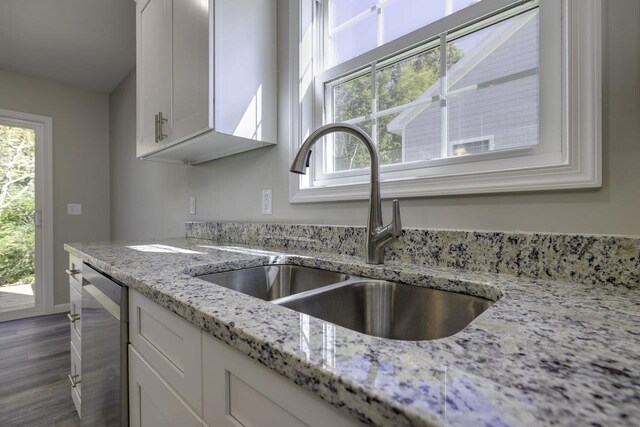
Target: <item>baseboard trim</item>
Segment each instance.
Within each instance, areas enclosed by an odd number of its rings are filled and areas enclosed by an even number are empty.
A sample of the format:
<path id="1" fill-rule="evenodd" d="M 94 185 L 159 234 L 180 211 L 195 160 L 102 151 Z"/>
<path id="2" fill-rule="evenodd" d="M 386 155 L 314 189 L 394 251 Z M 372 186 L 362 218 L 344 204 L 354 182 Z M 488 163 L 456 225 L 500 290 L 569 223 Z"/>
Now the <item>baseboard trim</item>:
<path id="1" fill-rule="evenodd" d="M 69 303 L 66 303 L 62 304 L 54 305 L 53 312 L 54 314 L 66 312 L 69 312 L 70 308 L 70 304 Z"/>

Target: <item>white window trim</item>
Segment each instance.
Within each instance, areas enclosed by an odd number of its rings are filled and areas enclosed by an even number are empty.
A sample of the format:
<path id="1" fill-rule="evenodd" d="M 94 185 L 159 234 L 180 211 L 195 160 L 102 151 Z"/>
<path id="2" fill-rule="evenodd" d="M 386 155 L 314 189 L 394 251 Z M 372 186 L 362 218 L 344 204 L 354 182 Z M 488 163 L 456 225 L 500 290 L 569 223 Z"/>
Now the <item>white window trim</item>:
<path id="1" fill-rule="evenodd" d="M 506 170 L 472 173 L 459 165 L 448 166 L 448 174 L 444 176 L 426 176 L 418 178 L 390 178 L 381 183 L 382 198 L 432 196 L 445 195 L 587 188 L 600 187 L 602 183 L 602 86 L 601 79 L 602 69 L 601 56 L 602 9 L 601 0 L 564 0 L 563 4 L 566 21 L 562 30 L 565 44 L 562 54 L 566 69 L 563 76 L 562 111 L 562 141 L 568 154 L 560 165 L 554 160 L 546 166 L 528 167 L 518 167 L 518 158 L 512 158 L 513 168 Z M 313 105 L 304 107 L 300 92 L 300 82 L 306 77 L 299 74 L 300 55 L 299 46 L 304 36 L 308 43 L 309 33 L 301 37 L 300 32 L 302 18 L 300 4 L 298 0 L 291 2 L 290 61 L 291 85 L 290 89 L 291 99 L 290 160 L 292 160 L 309 129 L 303 134 L 303 124 L 317 123 L 317 116 L 323 114 Z M 290 174 L 290 203 L 296 203 L 367 199 L 369 195 L 369 182 L 321 187 L 307 187 L 309 176 L 314 176 L 312 169 L 305 176 Z M 493 0 L 476 3 L 475 7 L 491 7 L 512 5 L 514 0 Z M 402 43 L 413 36 L 417 44 L 421 41 L 418 30 L 402 38 Z M 399 50 L 395 40 L 383 46 L 391 51 Z M 321 91 L 310 95 L 322 96 Z M 347 71 L 350 61 L 344 64 Z"/>

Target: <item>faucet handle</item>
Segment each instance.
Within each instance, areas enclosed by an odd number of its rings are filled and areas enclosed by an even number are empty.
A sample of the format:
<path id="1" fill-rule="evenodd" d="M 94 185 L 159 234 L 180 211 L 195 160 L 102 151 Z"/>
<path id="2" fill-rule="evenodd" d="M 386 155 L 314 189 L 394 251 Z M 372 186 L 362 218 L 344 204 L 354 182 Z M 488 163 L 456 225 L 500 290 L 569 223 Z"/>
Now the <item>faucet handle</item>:
<path id="1" fill-rule="evenodd" d="M 402 228 L 399 199 L 394 199 L 393 202 L 391 229 L 392 235 L 396 237 L 402 237 Z"/>

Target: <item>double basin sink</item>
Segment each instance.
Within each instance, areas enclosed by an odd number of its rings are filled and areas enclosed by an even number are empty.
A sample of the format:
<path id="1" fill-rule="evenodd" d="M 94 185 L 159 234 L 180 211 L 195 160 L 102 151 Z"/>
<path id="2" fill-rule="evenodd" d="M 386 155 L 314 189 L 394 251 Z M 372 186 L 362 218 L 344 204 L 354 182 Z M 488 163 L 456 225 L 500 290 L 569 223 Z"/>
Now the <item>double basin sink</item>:
<path id="1" fill-rule="evenodd" d="M 492 305 L 493 301 L 484 298 L 404 284 L 352 276 L 341 273 L 293 265 L 268 265 L 201 276 L 204 280 L 326 321 L 361 333 L 389 339 L 418 341 L 442 338 L 452 335 L 462 330 L 478 316 Z"/>

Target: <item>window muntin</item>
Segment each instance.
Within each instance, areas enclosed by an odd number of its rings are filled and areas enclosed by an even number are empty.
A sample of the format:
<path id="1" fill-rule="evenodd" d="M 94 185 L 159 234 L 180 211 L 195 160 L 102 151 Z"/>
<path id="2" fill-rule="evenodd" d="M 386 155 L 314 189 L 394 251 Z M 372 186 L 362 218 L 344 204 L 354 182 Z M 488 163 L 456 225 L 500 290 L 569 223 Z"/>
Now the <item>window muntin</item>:
<path id="1" fill-rule="evenodd" d="M 426 167 L 425 161 L 455 157 L 450 148 L 451 141 L 480 139 L 490 134 L 493 142 L 488 151 L 523 149 L 538 145 L 539 104 L 538 68 L 538 8 L 503 17 L 497 22 L 489 21 L 483 26 L 476 26 L 472 32 L 458 32 L 441 35 L 439 39 L 381 61 L 375 61 L 369 67 L 325 83 L 325 122 L 346 122 L 360 127 L 371 136 L 379 151 L 382 165 L 389 167 L 417 162 L 413 167 Z M 347 135 L 336 135 L 325 140 L 323 168 L 317 178 L 332 178 L 331 174 L 348 172 L 366 174 L 360 170 L 369 166 L 368 154 L 359 142 Z"/>

